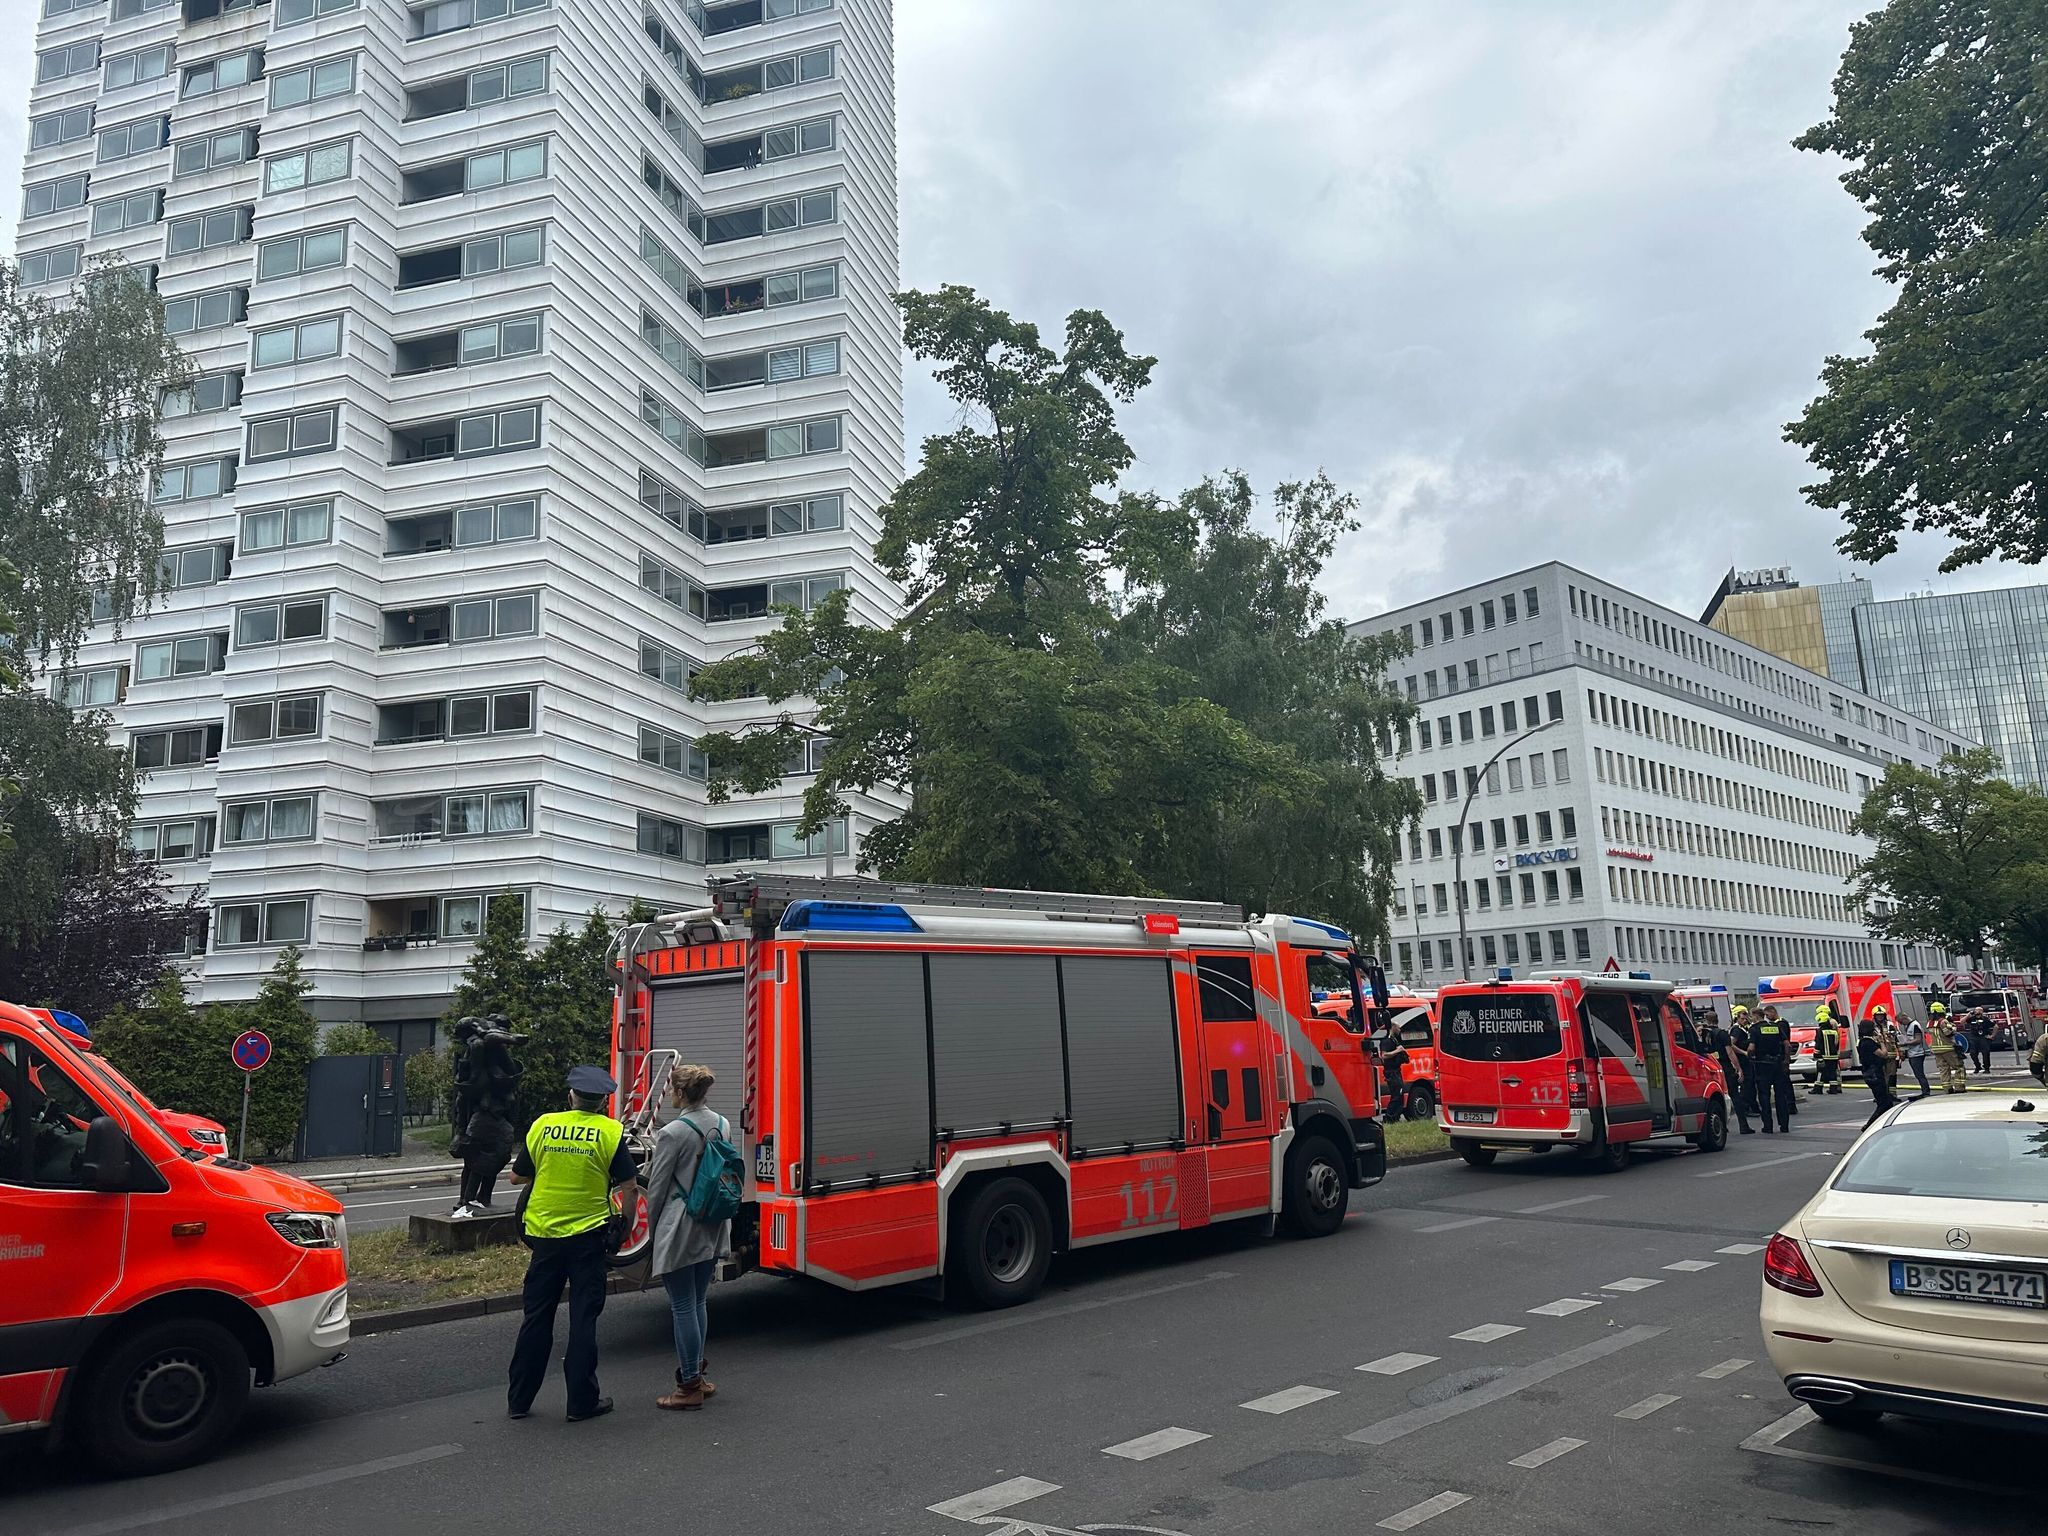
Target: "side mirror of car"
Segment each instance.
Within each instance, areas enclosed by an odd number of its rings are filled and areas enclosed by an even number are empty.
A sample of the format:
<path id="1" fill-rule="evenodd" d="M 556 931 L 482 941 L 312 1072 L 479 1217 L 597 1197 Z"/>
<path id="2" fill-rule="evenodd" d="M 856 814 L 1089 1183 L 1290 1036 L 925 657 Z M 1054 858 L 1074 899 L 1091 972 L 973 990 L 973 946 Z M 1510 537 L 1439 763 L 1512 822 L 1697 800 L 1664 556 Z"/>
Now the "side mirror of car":
<path id="1" fill-rule="evenodd" d="M 81 1161 L 90 1189 L 103 1192 L 122 1192 L 129 1189 L 131 1180 L 132 1148 L 126 1133 L 113 1117 L 101 1115 L 88 1124 L 85 1147 Z"/>

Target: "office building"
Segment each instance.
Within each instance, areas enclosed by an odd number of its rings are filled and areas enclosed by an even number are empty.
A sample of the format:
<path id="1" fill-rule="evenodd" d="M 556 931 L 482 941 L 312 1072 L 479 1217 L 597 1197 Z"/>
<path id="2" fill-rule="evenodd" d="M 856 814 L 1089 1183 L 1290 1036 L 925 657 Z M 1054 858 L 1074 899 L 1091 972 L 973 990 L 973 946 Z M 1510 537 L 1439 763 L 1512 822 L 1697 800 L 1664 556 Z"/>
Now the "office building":
<path id="1" fill-rule="evenodd" d="M 1998 753 L 2012 782 L 2048 790 L 2048 585 L 1877 600 L 1864 578 L 1802 588 L 1785 567 L 1766 572 L 1729 572 L 1702 616 L 1702 622 L 1930 722 L 1950 733 L 1985 744 Z M 1840 700 L 1852 719 L 1856 705 L 1845 697 Z"/>
<path id="2" fill-rule="evenodd" d="M 900 599 L 869 553 L 903 463 L 891 15 L 887 0 L 655 0 L 602 7 L 536 0 L 45 0 L 36 47 L 20 258 L 26 282 L 59 296 L 97 256 L 116 254 L 154 285 L 197 376 L 167 407 L 168 455 L 153 494 L 166 522 L 165 594 L 124 634 L 102 625 L 53 689 L 76 705 L 107 707 L 146 775 L 135 844 L 183 884 L 204 882 L 213 919 L 194 971 L 203 1000 L 249 995 L 284 943 L 302 944 L 321 1016 L 424 1022 L 443 1010 L 489 906 L 511 892 L 533 937 L 635 896 L 690 905 L 720 865 L 851 860 L 884 803 L 807 842 L 794 836 L 814 742 L 779 792 L 709 804 L 701 734 L 776 718 L 770 705 L 692 703 L 685 688 L 697 669 L 843 588 L 859 621 L 889 623 Z"/>
<path id="3" fill-rule="evenodd" d="M 1751 991 L 1758 975 L 1855 966 L 1937 977 L 1955 965 L 1933 951 L 1874 940 L 1854 909 L 1847 887 L 1866 844 L 1848 829 L 1864 795 L 1890 761 L 1934 762 L 1962 739 L 1864 695 L 1852 695 L 1767 653 L 1563 564 L 1545 564 L 1354 624 L 1354 632 L 1397 632 L 1413 647 L 1388 678 L 1418 709 L 1389 771 L 1412 777 L 1425 804 L 1419 826 L 1405 833 L 1391 919 L 1393 972 L 1415 985 L 1551 966 L 1650 970 L 1662 978 L 1701 977 Z M 1461 961 L 1457 946 L 1461 892 L 1470 949 Z M 1835 695 L 1855 703 L 1849 719 L 1831 708 Z"/>

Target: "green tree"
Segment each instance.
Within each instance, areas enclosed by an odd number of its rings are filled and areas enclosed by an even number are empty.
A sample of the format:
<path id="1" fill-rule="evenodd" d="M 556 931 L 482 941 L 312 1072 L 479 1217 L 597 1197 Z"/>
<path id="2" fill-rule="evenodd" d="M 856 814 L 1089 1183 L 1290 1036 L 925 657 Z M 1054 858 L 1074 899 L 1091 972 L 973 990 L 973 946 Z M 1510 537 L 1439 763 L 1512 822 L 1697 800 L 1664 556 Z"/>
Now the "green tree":
<path id="1" fill-rule="evenodd" d="M 1995 557 L 2037 563 L 2048 556 L 2048 300 L 2048 138 L 2040 131 L 2048 76 L 2048 8 L 2039 0 L 1893 0 L 1853 28 L 1835 83 L 1832 114 L 1796 141 L 1799 148 L 1845 157 L 1844 184 L 1871 215 L 1864 232 L 1898 298 L 1868 334 L 1870 354 L 1826 360 L 1822 394 L 1787 431 L 1825 477 L 1805 491 L 1818 505 L 1840 511 L 1848 527 L 1838 547 L 1871 562 L 1895 551 L 1902 529 L 1939 530 L 1956 541 L 1941 567 L 1947 571 Z"/>
<path id="2" fill-rule="evenodd" d="M 2000 759 L 1986 748 L 1951 755 L 1932 771 L 1905 763 L 1893 763 L 1865 798 L 1851 829 L 1876 843 L 1856 875 L 1854 890 L 1873 933 L 1898 942 L 1931 944 L 1980 962 L 1990 950 L 1994 933 L 2011 918 L 2012 878 L 2048 844 L 2048 828 L 2033 797 L 1997 777 Z"/>
<path id="3" fill-rule="evenodd" d="M 23 290 L 13 265 L 0 262 L 0 557 L 12 562 L 20 578 L 15 604 L 19 630 L 6 642 L 14 662 L 45 661 L 54 653 L 67 661 L 92 621 L 93 590 L 105 587 L 116 623 L 133 618 L 156 591 L 163 527 L 149 495 L 164 452 L 159 427 L 162 393 L 180 386 L 188 376 L 182 350 L 165 331 L 158 295 L 115 261 L 95 261 L 81 280 L 59 300 Z"/>
<path id="4" fill-rule="evenodd" d="M 202 890 L 189 890 L 181 902 L 170 899 L 161 868 L 105 846 L 86 845 L 77 849 L 62 871 L 54 910 L 32 935 L 19 928 L 0 937 L 0 999 L 65 1008 L 92 1022 L 118 1008 L 139 1006 L 174 969 L 189 937 L 205 931 L 206 909 Z"/>
<path id="5" fill-rule="evenodd" d="M 109 743 L 104 713 L 76 712 L 42 694 L 17 688 L 0 692 L 0 779 L 10 784 L 0 814 L 10 833 L 0 852 L 0 946 L 23 946 L 42 940 L 57 917 L 68 878 L 78 871 L 99 867 L 121 848 L 137 792 L 128 752 Z"/>
<path id="6" fill-rule="evenodd" d="M 386 1037 L 365 1023 L 358 1021 L 345 1021 L 328 1027 L 318 1040 L 319 1054 L 326 1056 L 365 1055 L 396 1055 L 396 1046 Z"/>

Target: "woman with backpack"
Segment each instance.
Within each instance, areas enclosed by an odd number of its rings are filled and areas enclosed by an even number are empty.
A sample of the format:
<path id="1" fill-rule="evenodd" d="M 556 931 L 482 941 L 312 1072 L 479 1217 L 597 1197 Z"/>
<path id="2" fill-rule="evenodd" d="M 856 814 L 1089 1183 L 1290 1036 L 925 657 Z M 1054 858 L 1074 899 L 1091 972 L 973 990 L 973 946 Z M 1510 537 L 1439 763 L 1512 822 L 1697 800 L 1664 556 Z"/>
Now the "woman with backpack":
<path id="1" fill-rule="evenodd" d="M 651 1271 L 662 1280 L 670 1299 L 678 1363 L 674 1390 L 657 1399 L 657 1406 L 666 1410 L 698 1410 L 717 1390 L 703 1375 L 708 1292 L 719 1257 L 730 1253 L 730 1207 L 739 1187 L 736 1176 L 725 1189 L 718 1176 L 736 1162 L 727 1121 L 705 1103 L 715 1079 L 709 1068 L 699 1065 L 676 1065 L 669 1076 L 672 1102 L 680 1112 L 656 1136 L 647 1183 L 648 1224 L 652 1232 Z"/>

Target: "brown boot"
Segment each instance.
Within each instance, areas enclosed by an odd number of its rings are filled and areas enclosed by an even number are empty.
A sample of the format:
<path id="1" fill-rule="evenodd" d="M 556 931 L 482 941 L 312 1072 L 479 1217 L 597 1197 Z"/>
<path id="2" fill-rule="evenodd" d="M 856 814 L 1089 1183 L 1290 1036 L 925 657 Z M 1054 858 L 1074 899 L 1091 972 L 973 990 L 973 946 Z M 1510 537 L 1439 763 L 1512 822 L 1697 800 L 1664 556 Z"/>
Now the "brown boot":
<path id="1" fill-rule="evenodd" d="M 708 1358 L 700 1362 L 700 1371 L 698 1382 L 702 1395 L 706 1398 L 714 1396 L 718 1388 L 703 1373 L 708 1370 Z M 685 1384 L 679 1368 L 675 1377 L 679 1389 Z"/>
<path id="2" fill-rule="evenodd" d="M 666 1410 L 698 1410 L 703 1407 L 705 1395 L 701 1377 L 679 1385 L 674 1391 L 657 1398 L 657 1407 Z"/>

